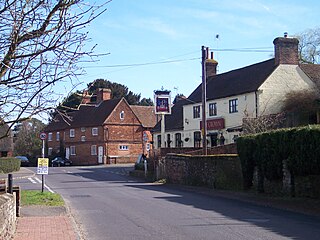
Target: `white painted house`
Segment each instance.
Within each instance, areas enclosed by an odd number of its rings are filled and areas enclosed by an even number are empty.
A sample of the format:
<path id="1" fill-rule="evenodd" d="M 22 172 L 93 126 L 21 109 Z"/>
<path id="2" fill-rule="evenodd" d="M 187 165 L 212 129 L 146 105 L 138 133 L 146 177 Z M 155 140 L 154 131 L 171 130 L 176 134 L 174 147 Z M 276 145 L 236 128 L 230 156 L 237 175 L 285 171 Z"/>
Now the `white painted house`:
<path id="1" fill-rule="evenodd" d="M 207 100 L 206 107 L 207 129 L 207 135 L 208 147 L 215 146 L 222 132 L 225 139 L 225 144 L 232 143 L 241 134 L 243 118 L 279 113 L 283 104 L 284 97 L 287 93 L 298 90 L 313 91 L 319 91 L 320 81 L 320 65 L 316 64 L 300 64 L 298 53 L 298 41 L 296 38 L 280 37 L 273 41 L 275 49 L 275 58 L 221 74 L 216 74 L 217 62 L 212 59 L 208 59 L 206 63 L 207 77 Z M 201 137 L 202 103 L 202 88 L 201 83 L 188 98 L 180 100 L 173 106 L 171 116 L 166 116 L 165 143 L 165 147 L 202 147 Z M 153 131 L 154 147 L 159 149 L 161 138 L 160 127 L 162 123 L 158 123 Z"/>

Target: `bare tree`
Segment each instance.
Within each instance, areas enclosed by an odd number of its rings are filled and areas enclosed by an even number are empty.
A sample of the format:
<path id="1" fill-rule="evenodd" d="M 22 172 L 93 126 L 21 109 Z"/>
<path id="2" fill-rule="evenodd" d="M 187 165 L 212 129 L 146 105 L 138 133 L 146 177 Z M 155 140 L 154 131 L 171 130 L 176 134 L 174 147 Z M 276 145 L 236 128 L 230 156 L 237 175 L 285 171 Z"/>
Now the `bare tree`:
<path id="1" fill-rule="evenodd" d="M 11 129 L 13 124 L 24 119 L 28 119 L 41 112 L 51 109 L 55 104 L 57 97 L 54 92 L 53 87 L 58 82 L 69 81 L 74 84 L 74 80 L 78 75 L 83 74 L 83 70 L 79 66 L 80 61 L 94 61 L 97 56 L 93 51 L 95 47 L 89 48 L 85 48 L 85 43 L 89 40 L 86 28 L 93 20 L 106 11 L 106 5 L 110 0 L 101 5 L 90 5 L 82 0 L 2 0 L 0 4 L 0 90 L 1 97 L 0 104 L 0 117 L 5 120 L 2 124 L 8 124 Z"/>
<path id="2" fill-rule="evenodd" d="M 305 30 L 305 31 L 298 34 L 297 33 L 297 37 L 299 40 L 299 49 L 300 61 L 304 63 L 309 63 L 313 64 L 320 63 L 320 28 L 318 27 L 319 28 L 309 29 Z"/>

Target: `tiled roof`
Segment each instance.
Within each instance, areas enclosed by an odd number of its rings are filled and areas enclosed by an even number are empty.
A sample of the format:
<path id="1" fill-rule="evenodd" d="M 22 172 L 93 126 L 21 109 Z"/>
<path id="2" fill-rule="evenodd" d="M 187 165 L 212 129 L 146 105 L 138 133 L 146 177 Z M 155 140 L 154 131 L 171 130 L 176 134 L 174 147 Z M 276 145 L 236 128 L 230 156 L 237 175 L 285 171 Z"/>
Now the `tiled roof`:
<path id="1" fill-rule="evenodd" d="M 97 126 L 101 126 L 117 105 L 122 99 L 110 99 L 112 100 L 103 101 L 97 105 L 81 105 L 79 110 L 70 113 L 70 119 L 66 119 L 67 121 L 63 120 L 59 114 L 55 120 L 51 121 L 47 127 L 46 127 L 45 131 L 51 131 L 60 130 L 64 129 L 68 127 L 82 127 Z"/>
<path id="2" fill-rule="evenodd" d="M 207 82 L 207 100 L 219 99 L 220 98 L 228 97 L 245 93 L 256 91 L 259 87 L 268 77 L 272 73 L 276 67 L 274 62 L 274 58 L 266 61 L 262 62 L 238 69 L 210 77 Z M 192 94 L 188 98 L 190 101 L 189 105 L 193 102 L 201 102 L 202 97 L 201 92 L 202 84 L 200 84 Z"/>
<path id="3" fill-rule="evenodd" d="M 299 66 L 303 71 L 316 85 L 320 90 L 320 64 L 300 64 Z"/>
<path id="4" fill-rule="evenodd" d="M 142 124 L 144 128 L 152 128 L 156 125 L 157 121 L 157 115 L 156 117 L 154 106 L 144 106 L 130 105 L 131 108 Z"/>

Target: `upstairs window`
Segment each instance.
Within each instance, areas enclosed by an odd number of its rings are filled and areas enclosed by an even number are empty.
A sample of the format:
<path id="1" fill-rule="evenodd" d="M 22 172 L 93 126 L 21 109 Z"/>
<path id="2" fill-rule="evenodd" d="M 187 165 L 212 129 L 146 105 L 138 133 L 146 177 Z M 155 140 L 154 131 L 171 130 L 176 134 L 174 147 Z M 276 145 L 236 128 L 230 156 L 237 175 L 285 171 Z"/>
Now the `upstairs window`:
<path id="1" fill-rule="evenodd" d="M 86 137 L 85 136 L 81 136 L 81 141 L 84 142 L 86 141 Z"/>
<path id="2" fill-rule="evenodd" d="M 123 120 L 124 118 L 124 111 L 121 111 L 120 114 L 120 120 Z"/>
<path id="3" fill-rule="evenodd" d="M 70 129 L 70 138 L 74 138 L 75 136 L 75 129 Z"/>
<path id="4" fill-rule="evenodd" d="M 238 112 L 238 99 L 233 99 L 229 100 L 229 113 L 233 113 Z"/>
<path id="5" fill-rule="evenodd" d="M 60 141 L 60 132 L 57 132 L 56 135 L 56 141 Z"/>
<path id="6" fill-rule="evenodd" d="M 92 128 L 92 136 L 97 136 L 98 134 L 98 128 Z"/>
<path id="7" fill-rule="evenodd" d="M 217 110 L 216 103 L 210 103 L 209 106 L 209 116 L 216 116 L 217 114 Z"/>
<path id="8" fill-rule="evenodd" d="M 81 132 L 85 132 L 86 130 L 86 128 L 85 127 L 81 127 Z"/>
<path id="9" fill-rule="evenodd" d="M 200 118 L 200 106 L 194 106 L 193 109 L 193 118 Z"/>

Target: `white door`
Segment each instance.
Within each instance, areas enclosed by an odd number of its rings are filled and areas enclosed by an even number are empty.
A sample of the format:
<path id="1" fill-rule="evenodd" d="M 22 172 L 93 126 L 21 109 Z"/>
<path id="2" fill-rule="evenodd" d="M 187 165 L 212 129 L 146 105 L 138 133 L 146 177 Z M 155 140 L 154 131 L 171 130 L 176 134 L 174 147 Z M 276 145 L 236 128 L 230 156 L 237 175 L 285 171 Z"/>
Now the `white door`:
<path id="1" fill-rule="evenodd" d="M 65 154 L 66 152 L 65 157 L 67 159 L 69 159 L 70 155 L 70 150 L 67 146 L 66 150 Z"/>
<path id="2" fill-rule="evenodd" d="M 103 163 L 103 146 L 99 146 L 98 149 L 98 163 L 101 164 Z"/>

